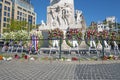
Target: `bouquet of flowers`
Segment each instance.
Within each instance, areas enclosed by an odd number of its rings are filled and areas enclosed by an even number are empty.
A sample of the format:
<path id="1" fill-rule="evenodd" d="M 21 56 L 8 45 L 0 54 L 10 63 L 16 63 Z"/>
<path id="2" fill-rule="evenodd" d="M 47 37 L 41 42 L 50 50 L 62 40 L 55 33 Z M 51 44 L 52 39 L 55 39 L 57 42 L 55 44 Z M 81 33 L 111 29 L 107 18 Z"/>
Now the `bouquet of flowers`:
<path id="1" fill-rule="evenodd" d="M 79 40 L 82 39 L 82 33 L 80 29 L 76 28 L 72 29 L 68 29 L 68 30 L 66 34 L 67 39 L 75 39 Z"/>
<path id="2" fill-rule="evenodd" d="M 96 30 L 89 30 L 91 29 L 87 30 L 86 34 L 86 38 L 89 39 L 91 39 L 91 37 L 94 39 L 96 39 L 99 34 L 98 33 Z"/>
<path id="3" fill-rule="evenodd" d="M 102 37 L 103 39 L 107 39 L 109 34 L 108 35 L 108 31 L 104 30 L 103 31 L 98 33 L 98 35 L 99 33 L 98 38 Z"/>
<path id="4" fill-rule="evenodd" d="M 49 37 L 48 35 L 49 39 L 54 39 L 52 38 L 57 39 L 65 37 L 63 35 L 63 31 L 58 28 L 55 28 L 55 29 L 48 31 Z"/>
<path id="5" fill-rule="evenodd" d="M 15 54 L 14 57 L 15 59 L 19 59 L 21 57 L 19 55 Z"/>
<path id="6" fill-rule="evenodd" d="M 115 40 L 116 38 L 116 33 L 115 32 L 111 32 L 110 34 L 110 38 L 111 40 Z"/>

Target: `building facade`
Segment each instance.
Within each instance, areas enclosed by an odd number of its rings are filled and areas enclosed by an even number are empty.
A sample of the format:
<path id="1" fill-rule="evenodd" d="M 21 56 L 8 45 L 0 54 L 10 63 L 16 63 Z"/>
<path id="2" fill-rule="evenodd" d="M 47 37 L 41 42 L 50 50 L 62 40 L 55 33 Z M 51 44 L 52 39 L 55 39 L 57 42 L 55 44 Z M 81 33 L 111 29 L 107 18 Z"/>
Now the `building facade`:
<path id="1" fill-rule="evenodd" d="M 106 24 L 101 23 L 97 24 L 97 31 L 100 32 L 104 31 L 105 30 L 109 31 L 110 29 L 108 25 Z"/>
<path id="2" fill-rule="evenodd" d="M 13 19 L 20 21 L 25 21 L 29 23 L 29 24 L 36 25 L 36 13 L 34 12 L 34 8 L 31 3 L 30 0 L 0 0 L 0 33 L 2 33 L 4 28 L 8 28 L 7 27 L 10 23 L 11 22 L 8 20 Z"/>
<path id="3" fill-rule="evenodd" d="M 106 18 L 106 22 L 111 23 L 115 23 L 116 21 L 114 20 L 116 20 L 115 16 L 111 16 Z"/>
<path id="4" fill-rule="evenodd" d="M 10 23 L 9 24 L 9 19 L 13 18 L 12 17 L 12 1 L 10 0 L 0 0 L 0 33 L 4 32 L 3 31 L 3 28 L 6 28 Z"/>

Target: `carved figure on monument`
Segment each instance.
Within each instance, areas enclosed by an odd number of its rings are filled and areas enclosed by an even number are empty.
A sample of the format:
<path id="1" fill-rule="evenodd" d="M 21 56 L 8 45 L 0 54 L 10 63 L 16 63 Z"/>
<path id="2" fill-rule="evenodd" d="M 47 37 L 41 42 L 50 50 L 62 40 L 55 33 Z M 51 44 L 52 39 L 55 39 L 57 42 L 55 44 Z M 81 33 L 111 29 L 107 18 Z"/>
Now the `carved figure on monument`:
<path id="1" fill-rule="evenodd" d="M 67 4 L 66 2 L 62 11 L 62 17 L 64 21 L 65 24 L 68 25 L 70 24 L 71 17 L 70 17 L 72 14 L 72 10 L 71 12 L 72 8 L 68 5 Z"/>
<path id="2" fill-rule="evenodd" d="M 81 23 L 82 19 L 81 14 L 82 16 L 82 11 L 76 10 L 76 21 L 77 25 L 79 23 Z"/>
<path id="3" fill-rule="evenodd" d="M 51 22 L 51 26 L 54 27 L 58 26 L 57 17 L 56 9 L 52 7 L 50 7 L 50 12 L 49 13 L 50 17 L 49 15 Z"/>
<path id="4" fill-rule="evenodd" d="M 75 13 L 75 19 L 76 27 L 78 27 L 85 31 L 86 27 L 86 25 L 83 14 L 82 15 L 82 11 L 78 10 L 76 10 Z"/>
<path id="5" fill-rule="evenodd" d="M 59 6 L 58 5 L 56 9 L 57 15 L 57 20 L 59 24 L 59 26 L 61 26 L 63 21 L 62 18 L 62 8 Z"/>
<path id="6" fill-rule="evenodd" d="M 41 26 L 43 27 L 47 26 L 46 25 L 42 19 L 41 24 Z"/>
<path id="7" fill-rule="evenodd" d="M 50 0 L 51 5 L 58 3 L 60 0 Z"/>

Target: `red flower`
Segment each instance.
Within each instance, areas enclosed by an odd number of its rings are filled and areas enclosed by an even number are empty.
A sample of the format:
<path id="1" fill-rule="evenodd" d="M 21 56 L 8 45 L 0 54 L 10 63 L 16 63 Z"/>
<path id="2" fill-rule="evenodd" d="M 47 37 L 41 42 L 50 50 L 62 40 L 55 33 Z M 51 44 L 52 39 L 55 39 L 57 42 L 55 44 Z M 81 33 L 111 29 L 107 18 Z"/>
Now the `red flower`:
<path id="1" fill-rule="evenodd" d="M 78 61 L 78 58 L 74 57 L 72 57 L 72 61 Z"/>
<path id="2" fill-rule="evenodd" d="M 23 57 L 26 59 L 28 59 L 28 56 L 26 55 Z"/>
<path id="3" fill-rule="evenodd" d="M 14 57 L 16 58 L 14 59 L 19 59 L 20 58 L 16 53 Z"/>

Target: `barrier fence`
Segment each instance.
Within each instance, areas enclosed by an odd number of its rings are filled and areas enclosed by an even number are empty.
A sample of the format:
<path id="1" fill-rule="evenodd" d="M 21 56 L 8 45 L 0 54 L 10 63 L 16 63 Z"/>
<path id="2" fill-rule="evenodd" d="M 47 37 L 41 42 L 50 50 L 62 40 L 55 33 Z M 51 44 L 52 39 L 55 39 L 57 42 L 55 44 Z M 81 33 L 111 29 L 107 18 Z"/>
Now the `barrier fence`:
<path id="1" fill-rule="evenodd" d="M 73 56 L 73 54 L 77 56 L 77 57 L 81 57 L 81 56 L 83 57 L 87 55 L 89 57 L 93 56 L 102 57 L 100 56 L 104 57 L 106 55 L 120 55 L 120 40 L 108 40 L 110 39 L 106 40 L 105 39 L 93 40 L 71 40 L 65 39 L 59 38 L 61 39 L 29 39 L 21 40 L 17 39 L 19 40 L 7 39 L 0 39 L 1 53 L 20 53 L 24 52 L 28 54 L 37 54 L 41 55 L 42 54 L 46 54 L 47 52 L 48 56 L 55 55 L 54 53 L 58 53 L 57 54 L 60 59 L 62 59 L 60 58 L 66 54 L 72 56 Z"/>

